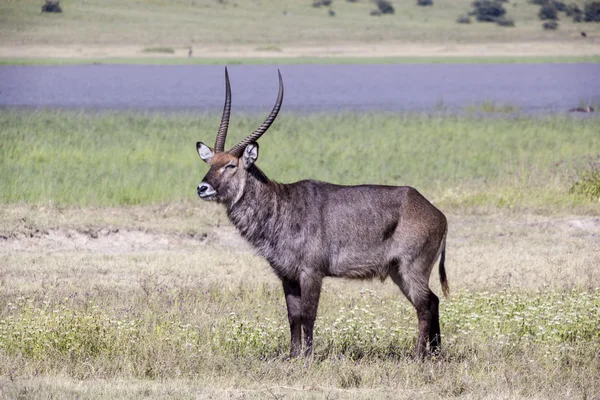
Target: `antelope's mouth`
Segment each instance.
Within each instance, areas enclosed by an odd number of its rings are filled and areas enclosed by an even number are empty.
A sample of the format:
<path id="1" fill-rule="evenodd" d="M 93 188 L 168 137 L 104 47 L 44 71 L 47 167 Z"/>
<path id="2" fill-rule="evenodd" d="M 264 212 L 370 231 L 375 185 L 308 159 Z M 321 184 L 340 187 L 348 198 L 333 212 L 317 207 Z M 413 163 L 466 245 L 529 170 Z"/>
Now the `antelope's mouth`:
<path id="1" fill-rule="evenodd" d="M 201 199 L 205 200 L 209 200 L 213 199 L 216 195 L 216 191 L 211 185 L 204 182 L 198 186 L 197 190 L 197 194 Z"/>

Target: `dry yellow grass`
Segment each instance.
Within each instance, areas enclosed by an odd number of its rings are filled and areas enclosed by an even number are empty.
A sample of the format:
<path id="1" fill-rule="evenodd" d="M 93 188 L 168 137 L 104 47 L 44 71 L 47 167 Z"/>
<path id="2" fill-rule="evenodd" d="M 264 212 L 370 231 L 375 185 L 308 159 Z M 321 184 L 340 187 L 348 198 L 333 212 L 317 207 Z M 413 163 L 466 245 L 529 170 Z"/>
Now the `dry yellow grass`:
<path id="1" fill-rule="evenodd" d="M 587 343 L 587 352 L 576 347 L 568 353 L 547 348 L 559 360 L 554 368 L 541 356 L 537 345 L 520 347 L 518 354 L 460 333 L 449 315 L 454 303 L 473 293 L 513 293 L 525 303 L 528 293 L 542 300 L 546 293 L 593 293 L 598 290 L 600 255 L 600 218 L 587 215 L 539 215 L 496 211 L 490 214 L 463 213 L 449 215 L 447 268 L 453 296 L 443 302 L 447 360 L 416 363 L 403 356 L 367 356 L 354 360 L 329 356 L 311 363 L 285 361 L 287 339 L 281 339 L 281 355 L 271 358 L 220 355 L 201 344 L 181 360 L 161 345 L 140 355 L 156 369 L 141 379 L 136 364 L 120 364 L 118 358 L 94 358 L 84 363 L 13 356 L 0 349 L 0 398 L 217 398 L 278 398 L 433 399 L 460 396 L 464 398 L 557 399 L 573 394 L 580 397 L 600 394 L 596 363 L 590 355 L 600 348 L 597 339 Z M 0 306 L 6 319 L 16 304 L 30 303 L 35 317 L 36 309 L 50 303 L 54 313 L 70 312 L 69 304 L 78 309 L 77 293 L 105 309 L 90 312 L 93 318 L 120 318 L 121 308 L 131 306 L 149 310 L 148 319 L 173 312 L 199 329 L 226 321 L 230 312 L 262 327 L 261 312 L 281 325 L 272 332 L 286 332 L 283 300 L 278 281 L 265 262 L 256 256 L 229 224 L 220 208 L 201 202 L 148 207 L 85 209 L 3 205 L 0 209 Z M 377 313 L 380 306 L 392 325 L 408 326 L 407 338 L 413 337 L 413 311 L 392 283 L 326 280 L 317 324 L 322 328 L 316 354 L 327 352 L 324 341 L 341 307 L 354 304 Z M 165 300 L 181 298 L 186 301 L 206 290 L 211 299 L 207 302 L 180 303 L 170 307 Z M 456 321 L 472 318 L 478 314 L 467 307 Z M 411 352 L 412 343 L 400 341 L 400 354 Z M 439 293 L 437 272 L 433 272 L 432 287 Z M 178 330 L 164 332 L 166 340 Z M 364 328 L 371 327 L 367 312 Z"/>
<path id="2" fill-rule="evenodd" d="M 278 283 L 265 261 L 254 255 L 252 250 L 229 223 L 222 209 L 212 204 L 187 204 L 182 202 L 163 206 L 147 207 L 83 209 L 77 208 L 54 209 L 45 207 L 3 206 L 0 210 L 0 232 L 4 237 L 0 255 L 10 261 L 4 271 L 5 288 L 22 291 L 21 285 L 40 285 L 45 274 L 51 271 L 69 286 L 92 286 L 100 274 L 107 287 L 118 285 L 137 287 L 136 279 L 123 279 L 124 276 L 140 276 L 144 273 L 164 275 L 167 282 L 184 274 L 206 282 L 235 286 L 241 283 Z M 600 270 L 596 267 L 600 262 L 600 218 L 588 215 L 536 215 L 525 212 L 496 211 L 484 214 L 449 214 L 448 262 L 449 274 L 454 290 L 496 290 L 507 288 L 533 290 L 551 287 L 566 289 L 582 287 L 595 288 L 600 280 Z M 333 287 L 363 287 L 366 283 L 341 280 L 329 280 L 327 284 Z M 393 284 L 369 283 L 374 290 L 397 290 Z M 112 268 L 105 267 L 107 260 L 111 260 Z M 437 285 L 438 278 L 433 276 L 432 285 Z"/>

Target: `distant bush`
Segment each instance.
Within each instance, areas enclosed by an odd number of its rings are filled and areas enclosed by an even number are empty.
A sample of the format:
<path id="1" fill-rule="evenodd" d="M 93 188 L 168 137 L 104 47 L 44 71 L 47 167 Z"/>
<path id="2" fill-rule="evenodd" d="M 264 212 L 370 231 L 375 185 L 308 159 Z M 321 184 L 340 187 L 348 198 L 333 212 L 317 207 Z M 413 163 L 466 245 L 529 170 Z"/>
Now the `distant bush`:
<path id="1" fill-rule="evenodd" d="M 567 8 L 568 8 L 566 4 L 563 1 L 559 0 L 530 0 L 530 3 L 542 6 L 547 5 L 553 6 L 556 10 L 562 12 L 566 12 Z"/>
<path id="2" fill-rule="evenodd" d="M 471 22 L 471 20 L 469 16 L 467 15 L 462 15 L 457 18 L 456 22 L 460 24 L 470 24 Z"/>
<path id="3" fill-rule="evenodd" d="M 476 15 L 477 20 L 481 22 L 496 22 L 497 19 L 503 16 L 506 12 L 501 2 L 494 0 L 475 0 L 472 4 L 475 9 L 474 15 Z"/>
<path id="4" fill-rule="evenodd" d="M 395 10 L 390 1 L 386 0 L 373 0 L 371 1 L 375 4 L 377 8 L 370 11 L 370 15 L 373 16 L 380 16 L 383 14 L 394 14 Z"/>
<path id="5" fill-rule="evenodd" d="M 562 12 L 566 12 L 567 8 L 567 6 L 564 2 L 557 0 L 552 0 L 551 3 L 557 11 Z"/>
<path id="6" fill-rule="evenodd" d="M 375 3 L 378 8 L 381 12 L 383 14 L 394 14 L 395 10 L 391 3 L 387 0 L 375 0 Z"/>
<path id="7" fill-rule="evenodd" d="M 433 6 L 433 0 L 417 0 L 417 5 L 420 6 Z"/>
<path id="8" fill-rule="evenodd" d="M 314 0 L 312 4 L 313 7 L 317 8 L 323 6 L 329 7 L 332 3 L 332 0 Z"/>
<path id="9" fill-rule="evenodd" d="M 559 25 L 559 23 L 558 22 L 554 20 L 549 20 L 551 21 L 548 21 L 543 24 L 543 28 L 546 30 L 554 30 L 558 29 Z"/>
<path id="10" fill-rule="evenodd" d="M 568 17 L 572 17 L 574 23 L 575 22 L 582 22 L 583 20 L 583 12 L 579 6 L 575 3 L 570 3 L 565 11 L 565 13 Z"/>
<path id="11" fill-rule="evenodd" d="M 505 16 L 502 16 L 496 19 L 497 26 L 498 25 L 504 27 L 514 27 L 515 25 L 514 21 L 511 19 Z"/>
<path id="12" fill-rule="evenodd" d="M 570 17 L 574 16 L 577 13 L 582 13 L 582 11 L 579 6 L 575 3 L 570 3 L 567 7 L 565 11 L 565 14 Z"/>
<path id="13" fill-rule="evenodd" d="M 59 4 L 59 0 L 45 0 L 45 4 L 41 7 L 41 12 L 49 12 L 60 13 L 63 11 L 62 10 Z"/>
<path id="14" fill-rule="evenodd" d="M 549 4 L 544 4 L 546 5 L 541 6 L 540 10 L 538 14 L 539 19 L 543 21 L 546 20 L 557 20 L 558 18 L 557 10 L 556 9 L 553 5 Z"/>
<path id="15" fill-rule="evenodd" d="M 590 1 L 592 2 L 587 2 L 584 7 L 584 18 L 585 22 L 600 22 L 600 1 Z"/>

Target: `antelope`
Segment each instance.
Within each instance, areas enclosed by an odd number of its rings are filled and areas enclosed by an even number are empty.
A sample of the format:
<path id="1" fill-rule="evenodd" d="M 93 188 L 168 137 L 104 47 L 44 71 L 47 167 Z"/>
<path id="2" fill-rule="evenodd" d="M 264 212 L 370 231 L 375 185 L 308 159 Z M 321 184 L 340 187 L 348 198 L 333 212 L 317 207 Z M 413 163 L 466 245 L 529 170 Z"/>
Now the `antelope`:
<path id="1" fill-rule="evenodd" d="M 209 165 L 209 169 L 196 191 L 201 200 L 217 202 L 225 206 L 228 218 L 241 234 L 270 265 L 281 281 L 286 302 L 291 339 L 290 357 L 313 355 L 313 332 L 323 279 L 329 277 L 360 279 L 380 278 L 382 282 L 389 276 L 416 309 L 418 320 L 418 336 L 414 357 L 421 359 L 431 353 L 438 354 L 441 343 L 438 305 L 440 300 L 429 287 L 429 278 L 435 263 L 439 257 L 439 274 L 443 294 L 448 297 L 449 289 L 444 265 L 447 229 L 446 217 L 414 188 L 407 186 L 364 185 L 344 186 L 313 180 L 304 180 L 289 184 L 282 184 L 271 180 L 255 165 L 259 152 L 258 140 L 269 128 L 277 116 L 282 105 L 284 90 L 282 77 L 279 71 L 279 90 L 276 102 L 271 112 L 260 127 L 228 151 L 224 150 L 231 110 L 231 90 L 227 68 L 225 68 L 226 97 L 220 125 L 213 148 L 197 141 L 196 150 L 201 159 Z M 302 347 L 302 329 L 304 336 L 304 351 Z"/>

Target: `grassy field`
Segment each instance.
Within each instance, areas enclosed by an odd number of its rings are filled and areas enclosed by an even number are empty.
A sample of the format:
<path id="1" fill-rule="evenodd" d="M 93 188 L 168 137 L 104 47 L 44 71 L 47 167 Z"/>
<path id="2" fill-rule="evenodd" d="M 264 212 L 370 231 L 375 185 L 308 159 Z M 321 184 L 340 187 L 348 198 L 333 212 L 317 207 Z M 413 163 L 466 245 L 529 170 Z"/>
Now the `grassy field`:
<path id="1" fill-rule="evenodd" d="M 268 398 L 415 398 L 430 399 L 454 397 L 476 398 L 533 399 L 593 398 L 599 394 L 600 309 L 598 279 L 600 221 L 597 217 L 501 212 L 471 215 L 448 213 L 450 225 L 447 266 L 453 296 L 441 303 L 441 320 L 444 344 L 442 357 L 419 363 L 410 360 L 416 336 L 416 319 L 414 311 L 392 283 L 326 280 L 317 322 L 315 358 L 309 362 L 286 360 L 288 345 L 285 305 L 279 284 L 264 261 L 256 257 L 226 223 L 221 210 L 198 202 L 156 206 L 92 209 L 35 207 L 23 205 L 2 206 L 0 301 L 0 398 Z M 440 293 L 435 272 L 431 286 Z"/>
<path id="2" fill-rule="evenodd" d="M 189 46 L 194 47 L 194 57 L 211 59 L 252 58 L 263 60 L 294 57 L 383 57 L 387 56 L 408 57 L 483 57 L 502 55 L 506 57 L 548 56 L 598 56 L 600 25 L 592 23 L 575 24 L 569 18 L 561 17 L 559 31 L 544 31 L 537 15 L 540 7 L 523 0 L 513 0 L 506 5 L 507 15 L 515 21 L 515 28 L 505 28 L 486 23 L 456 24 L 456 18 L 471 11 L 471 0 L 436 0 L 434 7 L 418 7 L 414 1 L 392 1 L 396 9 L 396 14 L 378 18 L 369 16 L 369 11 L 375 6 L 369 1 L 348 2 L 340 0 L 334 1 L 335 18 L 329 17 L 326 8 L 311 8 L 311 1 L 283 0 L 226 1 L 208 0 L 147 1 L 125 0 L 62 0 L 61 5 L 65 11 L 61 14 L 40 14 L 40 2 L 36 0 L 9 0 L 0 2 L 0 56 L 19 60 L 55 58 L 147 58 L 156 54 L 148 51 L 157 48 L 170 50 L 154 61 L 186 58 Z M 585 39 L 579 34 L 582 30 L 589 34 Z M 583 0 L 577 0 L 578 5 L 583 6 Z"/>
<path id="3" fill-rule="evenodd" d="M 278 181 L 287 182 L 310 178 L 344 184 L 374 183 L 415 186 L 444 207 L 551 208 L 597 210 L 593 202 L 570 194 L 569 190 L 600 150 L 600 137 L 597 132 L 597 118 L 579 118 L 570 115 L 554 116 L 507 116 L 503 113 L 484 116 L 474 113 L 463 116 L 382 114 L 290 115 L 280 118 L 262 143 L 260 165 L 269 176 Z M 195 141 L 201 140 L 211 143 L 219 120 L 215 115 L 122 113 L 116 112 L 36 111 L 3 110 L 0 114 L 3 140 L 1 149 L 0 180 L 2 202 L 48 203 L 63 206 L 113 206 L 146 204 L 194 199 L 195 189 L 206 169 L 195 153 Z M 254 130 L 262 121 L 261 116 L 237 115 L 232 121 L 230 144 Z"/>
<path id="4" fill-rule="evenodd" d="M 326 280 L 318 316 L 315 359 L 289 361 L 285 304 L 277 278 L 230 226 L 221 207 L 197 200 L 194 190 L 207 169 L 193 149 L 197 139 L 212 143 L 218 122 L 218 115 L 56 111 L 0 110 L 0 398 L 138 398 L 435 399 L 452 397 L 501 399 L 593 399 L 600 395 L 600 241 L 600 204 L 596 198 L 570 192 L 574 184 L 597 166 L 600 143 L 596 118 L 565 115 L 525 116 L 506 114 L 422 115 L 406 114 L 281 115 L 261 141 L 260 167 L 271 177 L 283 182 L 309 177 L 347 184 L 362 183 L 413 184 L 449 216 L 447 268 L 452 295 L 440 303 L 444 353 L 438 358 L 416 363 L 410 359 L 416 337 L 416 313 L 392 283 Z M 237 115 L 232 119 L 230 145 L 262 122 L 261 115 Z M 437 271 L 431 278 L 432 289 L 440 294 Z"/>

